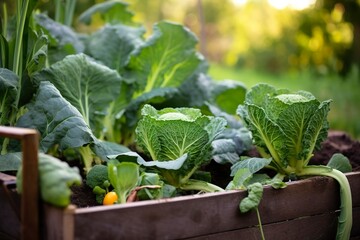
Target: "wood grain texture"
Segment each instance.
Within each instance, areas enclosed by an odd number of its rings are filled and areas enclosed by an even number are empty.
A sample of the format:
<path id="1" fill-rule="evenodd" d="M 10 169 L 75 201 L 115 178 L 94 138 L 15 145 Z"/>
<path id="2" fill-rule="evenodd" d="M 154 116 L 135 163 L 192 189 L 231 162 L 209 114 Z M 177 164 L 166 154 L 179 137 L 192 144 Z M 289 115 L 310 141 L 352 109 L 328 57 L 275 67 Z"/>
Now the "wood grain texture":
<path id="1" fill-rule="evenodd" d="M 39 138 L 37 130 L 22 128 L 0 126 L 0 136 L 8 138 L 16 139 L 21 141 L 22 150 L 23 185 L 21 204 L 21 239 L 39 239 L 39 202 L 38 157 L 38 144 Z"/>
<path id="2" fill-rule="evenodd" d="M 248 194 L 244 191 L 231 191 L 178 197 L 169 199 L 137 202 L 120 205 L 79 208 L 72 206 L 63 209 L 43 204 L 40 212 L 38 206 L 38 179 L 37 160 L 38 135 L 35 130 L 23 129 L 11 129 L 0 127 L 0 136 L 11 137 L 22 141 L 24 176 L 23 183 L 24 189 L 21 206 L 21 239 L 39 239 L 39 222 L 42 227 L 42 238 L 54 240 L 60 239 L 69 240 L 77 239 L 81 240 L 102 239 L 192 239 L 260 239 L 255 212 L 241 214 L 238 209 L 239 202 Z M 327 177 L 314 177 L 307 179 L 288 183 L 288 188 L 276 190 L 266 186 L 259 209 L 267 240 L 276 239 L 333 239 L 335 235 L 340 202 L 339 197 L 339 187 L 336 181 Z M 353 218 L 352 239 L 359 239 L 360 233 L 360 172 L 346 174 L 351 186 L 353 203 Z M 17 228 L 9 223 L 4 219 L 0 219 L 3 228 Z M 2 203 L 0 207 L 6 207 L 6 203 Z M 0 201 L 3 194 L 0 190 Z M 41 212 L 41 223 L 38 216 Z M 7 176 L 0 175 L 3 180 Z"/>
<path id="3" fill-rule="evenodd" d="M 201 237 L 222 234 L 234 234 L 234 236 L 251 234 L 256 229 L 257 221 L 256 214 L 252 212 L 245 214 L 239 214 L 238 207 L 240 200 L 246 196 L 246 192 L 241 191 L 228 192 L 181 197 L 172 199 L 134 203 L 104 207 L 103 206 L 76 210 L 75 221 L 75 239 L 119 238 L 124 239 L 180 239 Z M 293 182 L 285 189 L 275 190 L 266 186 L 264 196 L 259 208 L 262 220 L 267 232 L 277 228 L 282 230 L 269 239 L 285 239 L 278 236 L 289 230 L 285 229 L 293 225 L 291 233 L 310 237 L 309 233 L 317 230 L 320 239 L 329 239 L 328 235 L 335 236 L 339 204 L 339 190 L 338 185 L 333 179 L 325 177 L 315 177 L 305 180 Z M 347 175 L 353 190 L 353 207 L 360 207 L 359 197 L 360 173 L 352 173 Z M 359 224 L 359 215 L 354 214 L 354 230 Z M 89 225 L 96 226 L 93 232 L 86 231 Z M 304 230 L 297 224 L 303 224 Z M 221 237 L 208 239 L 225 239 Z M 305 224 L 308 229 L 305 232 Z"/>

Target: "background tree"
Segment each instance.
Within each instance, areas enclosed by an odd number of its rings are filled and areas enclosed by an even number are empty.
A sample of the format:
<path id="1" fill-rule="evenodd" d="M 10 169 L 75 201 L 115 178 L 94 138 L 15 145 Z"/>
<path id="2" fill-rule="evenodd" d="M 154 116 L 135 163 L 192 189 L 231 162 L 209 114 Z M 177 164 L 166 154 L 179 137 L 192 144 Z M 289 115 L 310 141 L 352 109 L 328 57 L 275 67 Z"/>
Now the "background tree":
<path id="1" fill-rule="evenodd" d="M 355 65 L 360 67 L 360 7 L 360 1 L 356 0 L 318 0 L 317 3 L 320 7 L 330 12 L 335 10 L 342 11 L 344 16 L 344 20 L 350 23 L 352 26 L 353 39 L 350 47 L 341 53 L 339 53 L 339 56 L 342 60 L 344 64 L 343 68 L 340 70 L 341 74 L 346 75 L 350 72 L 352 66 Z"/>

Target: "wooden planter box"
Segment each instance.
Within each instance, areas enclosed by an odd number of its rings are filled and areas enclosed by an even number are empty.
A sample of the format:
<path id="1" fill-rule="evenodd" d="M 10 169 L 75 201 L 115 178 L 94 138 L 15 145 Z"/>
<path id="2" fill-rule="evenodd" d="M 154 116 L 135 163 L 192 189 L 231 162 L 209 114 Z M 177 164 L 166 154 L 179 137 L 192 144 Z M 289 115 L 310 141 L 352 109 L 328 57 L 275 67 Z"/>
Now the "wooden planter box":
<path id="1" fill-rule="evenodd" d="M 157 200 L 130 203 L 122 205 L 104 206 L 85 208 L 78 208 L 71 206 L 64 209 L 57 208 L 44 204 L 40 204 L 40 216 L 39 221 L 41 228 L 33 229 L 46 239 L 170 239 L 261 239 L 257 224 L 256 212 L 241 214 L 238 209 L 239 202 L 248 194 L 244 191 L 228 191 L 220 193 L 212 193 Z M 266 239 L 334 239 L 336 234 L 338 211 L 340 205 L 338 184 L 333 179 L 325 177 L 314 177 L 289 183 L 287 188 L 278 190 L 269 187 L 265 187 L 263 198 L 259 207 Z M 0 190 L 0 239 L 15 239 L 19 237 L 33 239 L 32 235 L 24 235 L 24 230 L 28 229 L 23 218 L 30 217 L 24 214 L 17 215 L 6 198 L 6 186 Z M 347 174 L 352 189 L 353 207 L 353 218 L 352 239 L 360 239 L 360 171 Z M 11 181 L 11 177 L 3 174 L 0 177 L 3 183 Z M 22 217 L 20 222 L 18 215 Z M 21 212 L 25 211 L 21 207 Z"/>

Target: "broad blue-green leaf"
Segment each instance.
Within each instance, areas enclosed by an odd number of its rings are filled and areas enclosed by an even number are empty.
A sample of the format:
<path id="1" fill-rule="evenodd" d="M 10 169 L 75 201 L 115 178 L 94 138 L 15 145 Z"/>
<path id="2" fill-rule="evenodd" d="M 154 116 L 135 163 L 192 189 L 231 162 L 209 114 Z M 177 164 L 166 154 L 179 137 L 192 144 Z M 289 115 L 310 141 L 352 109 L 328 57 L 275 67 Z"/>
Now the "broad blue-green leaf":
<path id="1" fill-rule="evenodd" d="M 244 100 L 245 100 L 246 88 L 243 84 L 237 81 L 229 80 L 223 80 L 220 82 L 214 83 L 212 87 L 211 95 L 213 99 L 213 102 L 221 109 L 225 112 L 229 114 L 235 115 L 236 113 L 237 108 L 239 104 L 243 104 Z"/>
<path id="2" fill-rule="evenodd" d="M 45 69 L 36 76 L 37 80 L 44 81 L 48 80 L 54 84 L 64 98 L 77 108 L 87 123 L 95 130 L 95 116 L 101 115 L 104 116 L 110 104 L 118 95 L 120 91 L 121 78 L 117 72 L 92 60 L 82 53 L 77 55 L 70 55 L 61 61 L 54 64 L 49 68 Z"/>
<path id="3" fill-rule="evenodd" d="M 212 142 L 212 146 L 213 150 L 212 149 L 213 158 L 217 163 L 223 164 L 228 162 L 232 164 L 236 163 L 240 159 L 240 155 L 245 151 L 249 150 L 253 146 L 252 142 L 252 138 L 250 132 L 244 127 L 237 129 L 231 128 L 227 128 L 219 134 L 219 136 Z"/>
<path id="4" fill-rule="evenodd" d="M 132 79 L 136 79 L 136 82 L 139 89 L 135 96 L 139 96 L 144 92 L 148 92 L 154 88 L 167 87 L 177 87 L 195 72 L 197 68 L 203 59 L 196 51 L 195 47 L 197 42 L 195 35 L 186 28 L 181 25 L 165 22 L 160 22 L 154 26 L 153 35 L 139 48 L 133 53 L 127 66 L 130 72 Z"/>
<path id="5" fill-rule="evenodd" d="M 199 73 L 192 76 L 184 82 L 179 88 L 179 93 L 174 96 L 174 99 L 170 99 L 171 106 L 179 106 L 197 107 L 201 108 L 206 106 L 209 107 L 211 112 L 213 113 L 217 112 L 216 116 L 222 116 L 228 119 L 231 115 L 232 119 L 236 113 L 236 110 L 239 104 L 243 104 L 245 97 L 246 89 L 244 85 L 237 81 L 229 80 L 215 81 L 203 73 Z"/>
<path id="6" fill-rule="evenodd" d="M 272 179 L 266 174 L 261 174 L 253 173 L 247 168 L 240 168 L 235 174 L 233 180 L 230 182 L 226 188 L 228 190 L 233 190 L 240 189 L 245 190 L 250 185 L 254 183 L 260 183 L 264 185 L 272 184 L 272 187 L 277 189 L 286 187 L 286 184 L 278 181 L 275 183 L 273 179 Z"/>
<path id="7" fill-rule="evenodd" d="M 231 180 L 232 185 L 229 186 L 233 187 L 230 189 L 246 189 L 247 182 L 251 179 L 252 175 L 253 175 L 248 168 L 239 168 L 234 175 L 234 177 L 232 181 Z"/>
<path id="8" fill-rule="evenodd" d="M 266 174 L 262 173 L 255 173 L 249 180 L 247 184 L 249 185 L 254 183 L 257 182 L 261 183 L 261 184 L 265 185 L 269 184 L 274 183 L 274 185 L 270 185 L 274 188 L 276 187 L 275 184 L 278 186 L 282 185 L 281 189 L 282 188 L 286 187 L 286 184 L 282 182 L 281 181 L 281 185 L 279 180 L 275 182 L 275 181 Z M 276 188 L 277 189 L 281 187 Z"/>
<path id="9" fill-rule="evenodd" d="M 347 157 L 340 153 L 335 153 L 331 158 L 328 163 L 327 166 L 340 171 L 344 173 L 353 171 L 352 170 L 352 167 L 348 158 Z"/>
<path id="10" fill-rule="evenodd" d="M 9 153 L 4 155 L 0 155 L 0 172 L 3 171 L 17 171 L 21 165 L 22 161 L 22 153 L 20 152 L 16 152 L 14 153 Z"/>
<path id="11" fill-rule="evenodd" d="M 64 99 L 56 88 L 50 82 L 41 82 L 37 93 L 33 102 L 27 105 L 28 111 L 17 121 L 17 127 L 34 128 L 39 131 L 41 136 L 40 143 L 40 149 L 45 152 L 50 148 L 58 143 L 60 151 L 69 148 L 74 148 L 83 146 L 93 142 L 94 137 L 90 129 L 77 109 Z"/>
<path id="12" fill-rule="evenodd" d="M 128 61 L 131 52 L 143 43 L 142 35 L 143 35 L 145 31 L 144 28 L 136 28 L 123 25 L 108 26 L 108 25 L 91 35 L 87 40 L 86 51 L 89 55 L 100 61 L 110 68 L 116 70 L 121 73 L 124 67 Z"/>
<path id="13" fill-rule="evenodd" d="M 225 119 L 220 117 L 215 117 L 217 118 L 211 118 L 209 124 L 208 122 L 204 128 L 208 133 L 209 138 L 209 142 L 212 142 L 225 128 L 227 124 L 227 123 Z"/>
<path id="14" fill-rule="evenodd" d="M 209 77 L 204 74 L 207 70 L 205 69 L 198 74 L 194 74 L 183 82 L 178 88 L 178 93 L 171 98 L 166 100 L 167 106 L 180 107 L 196 107 L 201 108 L 204 104 L 204 102 L 210 101 L 210 92 L 212 81 Z"/>
<path id="15" fill-rule="evenodd" d="M 163 102 L 175 95 L 178 91 L 176 88 L 157 88 L 159 89 L 154 89 L 149 92 L 143 94 L 129 102 L 130 103 L 126 106 L 126 110 L 125 114 L 127 118 L 127 127 L 132 128 L 130 127 L 134 127 L 137 123 L 139 119 L 139 110 L 146 104 L 158 104 Z"/>
<path id="16" fill-rule="evenodd" d="M 205 102 L 205 105 L 210 113 L 215 116 L 224 118 L 227 122 L 227 124 L 229 128 L 238 129 L 242 127 L 243 127 L 243 123 L 240 121 L 239 117 L 233 114 L 230 114 L 222 110 L 216 105 L 214 104 L 210 104 L 209 102 Z"/>
<path id="17" fill-rule="evenodd" d="M 44 14 L 38 14 L 34 16 L 37 23 L 49 38 L 49 49 L 48 54 L 50 63 L 54 63 L 63 59 L 67 55 L 79 53 L 83 52 L 85 48 L 83 43 L 80 38 L 74 30 L 67 26 L 53 20 Z"/>
<path id="18" fill-rule="evenodd" d="M 231 168 L 231 176 L 234 176 L 238 170 L 244 168 L 248 169 L 251 174 L 253 174 L 262 169 L 266 166 L 269 165 L 272 159 L 258 158 L 248 158 L 235 163 Z"/>
<path id="19" fill-rule="evenodd" d="M 236 146 L 233 140 L 231 139 L 217 139 L 212 142 L 212 146 L 213 150 L 212 149 L 213 160 L 220 164 L 231 163 L 233 164 L 237 162 L 240 158 L 236 150 Z"/>
<path id="20" fill-rule="evenodd" d="M 114 1 L 110 0 L 105 2 L 96 4 L 89 8 L 79 16 L 79 21 L 88 25 L 98 16 L 106 23 L 113 25 L 118 24 L 125 24 L 129 25 L 129 24 L 133 25 L 135 23 L 131 20 L 134 14 L 127 9 L 128 5 L 127 3 L 119 1 Z"/>
<path id="21" fill-rule="evenodd" d="M 18 82 L 19 84 L 18 76 L 13 72 L 5 68 L 0 68 L 0 124 L 3 125 L 7 125 L 9 120 L 10 115 L 11 113 L 16 111 L 17 107 L 16 104 L 16 100 L 18 92 Z"/>
<path id="22" fill-rule="evenodd" d="M 95 138 L 94 143 L 91 144 L 91 148 L 95 154 L 101 158 L 101 159 L 105 161 L 109 158 L 106 156 L 115 154 L 124 153 L 130 151 L 128 148 L 122 145 L 115 143 L 116 142 L 101 141 Z"/>

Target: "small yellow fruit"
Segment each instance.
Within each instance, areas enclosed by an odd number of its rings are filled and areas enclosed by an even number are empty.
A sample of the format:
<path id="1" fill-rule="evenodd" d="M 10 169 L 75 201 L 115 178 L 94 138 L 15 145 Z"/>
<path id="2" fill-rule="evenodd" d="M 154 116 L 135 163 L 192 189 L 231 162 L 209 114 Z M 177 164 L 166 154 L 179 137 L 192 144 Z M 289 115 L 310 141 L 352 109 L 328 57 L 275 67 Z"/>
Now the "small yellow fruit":
<path id="1" fill-rule="evenodd" d="M 116 193 L 114 192 L 108 192 L 105 196 L 103 200 L 103 205 L 113 205 L 118 199 L 118 197 Z"/>

